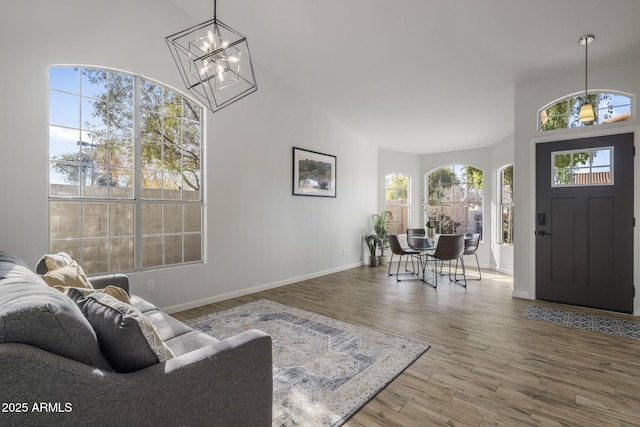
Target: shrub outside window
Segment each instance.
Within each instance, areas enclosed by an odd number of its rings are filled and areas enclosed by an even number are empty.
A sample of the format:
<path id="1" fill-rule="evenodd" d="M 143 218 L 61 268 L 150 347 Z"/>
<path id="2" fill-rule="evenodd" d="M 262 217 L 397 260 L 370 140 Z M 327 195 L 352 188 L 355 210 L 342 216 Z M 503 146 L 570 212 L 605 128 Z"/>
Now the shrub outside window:
<path id="1" fill-rule="evenodd" d="M 435 170 L 427 175 L 427 203 L 425 207 L 426 222 L 435 228 L 435 233 L 441 234 L 464 233 L 482 233 L 483 229 L 483 172 L 475 167 L 467 165 L 448 165 Z"/>
<path id="2" fill-rule="evenodd" d="M 50 250 L 66 252 L 79 261 L 88 274 L 133 270 L 191 262 L 202 261 L 202 129 L 202 108 L 178 93 L 162 85 L 135 75 L 103 68 L 73 67 L 51 67 L 49 71 L 49 196 Z"/>
<path id="3" fill-rule="evenodd" d="M 393 219 L 389 222 L 388 229 L 389 234 L 404 234 L 410 226 L 410 189 L 411 179 L 409 176 L 401 174 L 390 174 L 385 177 L 385 210 L 390 211 Z"/>
<path id="4" fill-rule="evenodd" d="M 500 243 L 513 244 L 514 216 L 513 191 L 513 165 L 502 168 L 499 173 L 500 175 L 500 206 L 501 228 Z"/>

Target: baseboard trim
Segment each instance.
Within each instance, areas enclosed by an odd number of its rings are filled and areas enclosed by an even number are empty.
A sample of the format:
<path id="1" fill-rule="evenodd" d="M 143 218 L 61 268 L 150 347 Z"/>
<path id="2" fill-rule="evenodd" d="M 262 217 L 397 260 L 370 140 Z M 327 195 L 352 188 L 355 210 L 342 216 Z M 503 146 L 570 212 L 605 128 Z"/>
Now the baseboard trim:
<path id="1" fill-rule="evenodd" d="M 319 277 L 347 270 L 367 264 L 365 261 L 353 264 L 317 272 L 305 275 L 286 279 L 232 292 L 192 301 L 167 307 L 161 308 L 163 312 L 171 314 L 210 304 L 259 292 Z"/>
<path id="2" fill-rule="evenodd" d="M 512 297 L 524 299 L 532 299 L 529 293 L 528 292 L 516 291 L 512 291 Z"/>

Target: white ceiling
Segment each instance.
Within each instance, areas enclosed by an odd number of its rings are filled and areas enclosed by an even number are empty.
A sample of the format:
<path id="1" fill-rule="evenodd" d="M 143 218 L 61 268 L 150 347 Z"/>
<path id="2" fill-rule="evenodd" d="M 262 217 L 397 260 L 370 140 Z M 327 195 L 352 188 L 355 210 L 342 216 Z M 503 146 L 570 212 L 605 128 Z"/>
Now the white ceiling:
<path id="1" fill-rule="evenodd" d="M 584 70 L 584 49 L 577 41 L 585 33 L 596 34 L 596 42 L 589 47 L 589 68 L 640 59 L 640 0 L 217 0 L 217 18 L 246 36 L 256 65 L 279 77 L 309 101 L 333 116 L 367 140 L 382 148 L 420 154 L 489 146 L 513 134 L 515 85 Z M 194 25 L 212 18 L 214 0 L 169 0 L 194 18 Z"/>

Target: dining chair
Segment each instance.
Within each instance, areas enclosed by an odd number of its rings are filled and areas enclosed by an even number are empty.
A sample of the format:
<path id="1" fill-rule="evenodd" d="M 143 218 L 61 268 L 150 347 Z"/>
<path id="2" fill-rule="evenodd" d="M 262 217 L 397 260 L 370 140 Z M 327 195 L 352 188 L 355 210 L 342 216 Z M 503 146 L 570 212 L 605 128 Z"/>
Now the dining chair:
<path id="1" fill-rule="evenodd" d="M 474 280 L 481 281 L 481 271 L 477 254 L 477 250 L 479 246 L 480 237 L 480 233 L 466 233 L 465 236 L 465 246 L 463 256 L 470 255 L 474 255 L 476 260 L 479 276 L 478 278 L 467 278 L 467 280 Z M 457 262 L 455 275 L 457 276 Z"/>
<path id="2" fill-rule="evenodd" d="M 456 235 L 449 235 L 445 234 L 439 236 L 438 242 L 434 253 L 426 253 L 426 261 L 423 266 L 423 281 L 428 285 L 434 288 L 437 288 L 439 275 L 437 265 L 440 260 L 442 269 L 445 261 L 451 261 L 456 260 L 456 270 L 458 261 L 459 259 L 462 269 L 463 283 L 460 283 L 454 273 L 453 281 L 461 285 L 466 288 L 466 272 L 464 262 L 462 256 L 464 252 L 464 235 L 460 234 Z M 434 264 L 434 271 L 435 283 L 429 283 L 424 276 L 429 259 L 432 259 Z M 450 279 L 451 281 L 451 276 L 449 272 Z M 451 269 L 451 264 L 449 268 Z"/>
<path id="3" fill-rule="evenodd" d="M 402 274 L 416 274 L 414 259 L 417 257 L 419 261 L 419 270 L 422 264 L 420 256 L 423 252 L 410 248 L 403 248 L 400 243 L 398 237 L 394 234 L 388 235 L 390 248 L 392 253 L 389 263 L 388 272 L 389 276 L 395 275 L 397 282 L 401 281 L 399 277 L 401 274 L 399 271 L 403 256 L 409 257 L 405 259 L 405 270 L 407 273 Z M 394 255 L 398 255 L 399 257 L 397 270 L 395 274 L 390 273 Z M 412 266 L 412 270 L 410 273 L 407 267 L 407 263 L 409 258 L 411 258 Z"/>
<path id="4" fill-rule="evenodd" d="M 426 237 L 426 233 L 424 229 L 420 228 L 413 229 L 407 229 L 407 242 L 410 248 L 422 251 L 434 249 Z"/>

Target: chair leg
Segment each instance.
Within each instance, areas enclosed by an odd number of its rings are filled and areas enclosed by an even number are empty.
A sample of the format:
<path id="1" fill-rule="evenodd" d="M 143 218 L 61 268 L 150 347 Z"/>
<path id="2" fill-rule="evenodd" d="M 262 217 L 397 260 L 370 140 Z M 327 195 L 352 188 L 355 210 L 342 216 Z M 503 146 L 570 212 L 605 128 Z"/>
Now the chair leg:
<path id="1" fill-rule="evenodd" d="M 478 270 L 479 276 L 478 278 L 467 278 L 466 280 L 482 281 L 481 280 L 481 270 L 479 265 L 479 261 L 476 253 L 473 253 L 474 257 L 475 255 Z M 456 264 L 456 268 L 454 276 L 457 281 L 457 262 Z M 464 255 L 460 258 L 462 259 Z"/>
<path id="2" fill-rule="evenodd" d="M 474 251 L 474 256 L 475 256 L 478 269 L 479 277 L 477 280 L 480 281 L 481 279 L 481 270 L 479 265 L 479 261 L 476 253 Z"/>
<path id="3" fill-rule="evenodd" d="M 465 288 L 467 287 L 467 282 L 466 273 L 463 256 L 460 256 L 456 261 L 456 268 L 454 274 L 454 283 L 459 284 Z M 463 285 L 457 278 L 457 272 L 458 260 L 459 258 L 462 268 L 462 272 L 464 283 Z"/>
<path id="4" fill-rule="evenodd" d="M 394 255 L 392 251 L 390 259 L 388 265 L 389 263 L 388 270 L 388 275 L 391 276 L 392 276 L 391 270 L 391 266 L 393 261 L 393 255 Z"/>
<path id="5" fill-rule="evenodd" d="M 437 267 L 438 269 L 437 262 L 438 260 L 435 258 L 433 258 L 434 268 L 434 273 L 435 283 L 431 283 L 427 281 L 425 276 L 426 274 L 426 269 L 428 265 L 429 259 L 427 255 L 423 268 L 423 276 L 421 280 L 428 286 L 429 286 L 435 289 L 437 288 L 437 284 L 438 274 Z"/>

